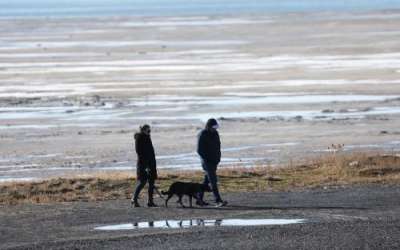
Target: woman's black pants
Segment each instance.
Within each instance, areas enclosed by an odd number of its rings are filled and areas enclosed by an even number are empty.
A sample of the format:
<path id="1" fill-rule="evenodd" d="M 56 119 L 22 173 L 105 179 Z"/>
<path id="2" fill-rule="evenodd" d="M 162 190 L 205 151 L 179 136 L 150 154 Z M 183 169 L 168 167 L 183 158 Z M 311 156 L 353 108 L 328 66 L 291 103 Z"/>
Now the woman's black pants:
<path id="1" fill-rule="evenodd" d="M 140 193 L 148 181 L 148 202 L 151 203 L 153 202 L 153 197 L 155 180 L 152 178 L 148 178 L 148 176 L 145 177 L 147 178 L 139 178 L 137 181 L 137 182 L 133 197 L 131 198 L 135 201 L 137 201 Z"/>

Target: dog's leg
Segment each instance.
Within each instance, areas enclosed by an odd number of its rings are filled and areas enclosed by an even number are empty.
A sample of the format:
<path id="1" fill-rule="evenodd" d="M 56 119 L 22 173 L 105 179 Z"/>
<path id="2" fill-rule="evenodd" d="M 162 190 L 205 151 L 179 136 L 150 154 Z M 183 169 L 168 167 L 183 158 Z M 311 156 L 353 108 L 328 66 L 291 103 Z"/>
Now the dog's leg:
<path id="1" fill-rule="evenodd" d="M 168 203 L 169 199 L 174 195 L 172 194 L 168 194 L 168 196 L 166 200 L 165 201 L 165 207 L 168 207 Z"/>
<path id="2" fill-rule="evenodd" d="M 192 195 L 189 195 L 189 202 L 190 208 L 194 207 L 192 205 L 192 197 L 193 199 Z"/>
<path id="3" fill-rule="evenodd" d="M 194 195 L 194 199 L 195 197 L 196 201 L 201 202 L 202 200 L 200 198 L 200 194 L 199 193 L 195 193 Z"/>
<path id="4" fill-rule="evenodd" d="M 200 194 L 201 193 L 195 193 L 194 197 L 196 200 L 197 204 L 203 204 L 204 202 Z"/>
<path id="5" fill-rule="evenodd" d="M 182 201 L 182 195 L 179 195 L 179 198 L 177 202 L 183 207 L 185 207 Z"/>

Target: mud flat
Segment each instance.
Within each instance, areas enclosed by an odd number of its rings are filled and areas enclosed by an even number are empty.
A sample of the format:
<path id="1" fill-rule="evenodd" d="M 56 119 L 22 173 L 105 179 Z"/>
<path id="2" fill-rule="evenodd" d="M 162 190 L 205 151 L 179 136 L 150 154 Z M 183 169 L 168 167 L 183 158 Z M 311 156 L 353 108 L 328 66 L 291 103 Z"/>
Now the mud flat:
<path id="1" fill-rule="evenodd" d="M 139 124 L 149 123 L 154 127 L 153 139 L 160 169 L 200 169 L 199 161 L 195 153 L 196 135 L 206 119 L 212 116 L 220 119 L 223 148 L 222 166 L 256 166 L 284 164 L 325 153 L 331 144 L 345 144 L 344 151 L 381 151 L 396 152 L 400 150 L 400 50 L 399 37 L 400 13 L 395 11 L 350 14 L 288 14 L 256 16 L 128 17 L 99 18 L 2 18 L 0 24 L 0 181 L 28 181 L 41 178 L 110 171 L 132 172 L 135 160 L 132 145 L 132 137 Z"/>
<path id="2" fill-rule="evenodd" d="M 118 200 L 103 202 L 80 202 L 45 205 L 2 206 L 0 210 L 0 248 L 7 249 L 130 249 L 241 249 L 245 248 L 258 249 L 272 248 L 277 249 L 298 249 L 343 248 L 398 249 L 400 236 L 399 226 L 400 206 L 398 197 L 400 190 L 398 186 L 372 186 L 320 189 L 304 191 L 271 193 L 265 192 L 223 194 L 230 202 L 229 206 L 222 208 L 215 207 L 187 209 L 172 207 L 167 209 L 163 207 L 151 209 L 141 208 L 134 209 L 129 207 L 129 200 Z M 161 204 L 162 200 L 155 200 Z"/>

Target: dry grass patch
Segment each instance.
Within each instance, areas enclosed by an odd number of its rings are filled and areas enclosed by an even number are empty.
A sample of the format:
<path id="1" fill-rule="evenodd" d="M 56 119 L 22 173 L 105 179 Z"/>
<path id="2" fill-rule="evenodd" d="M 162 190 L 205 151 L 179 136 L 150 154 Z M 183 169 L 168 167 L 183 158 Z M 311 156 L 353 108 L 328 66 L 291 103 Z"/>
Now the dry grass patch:
<path id="1" fill-rule="evenodd" d="M 355 154 L 332 153 L 318 158 L 309 160 L 307 164 L 272 167 L 237 168 L 222 168 L 218 172 L 222 192 L 282 191 L 302 188 L 312 188 L 328 186 L 363 184 L 375 183 L 394 184 L 400 184 L 400 157 L 396 155 L 370 154 L 359 153 Z M 29 183 L 5 183 L 0 185 L 0 204 L 37 203 L 110 200 L 117 199 L 129 199 L 135 184 L 135 176 L 122 173 L 107 173 L 94 176 L 84 176 L 52 179 Z M 161 190 L 165 190 L 174 181 L 186 181 L 201 182 L 203 178 L 202 172 L 198 171 L 160 171 L 157 184 Z"/>

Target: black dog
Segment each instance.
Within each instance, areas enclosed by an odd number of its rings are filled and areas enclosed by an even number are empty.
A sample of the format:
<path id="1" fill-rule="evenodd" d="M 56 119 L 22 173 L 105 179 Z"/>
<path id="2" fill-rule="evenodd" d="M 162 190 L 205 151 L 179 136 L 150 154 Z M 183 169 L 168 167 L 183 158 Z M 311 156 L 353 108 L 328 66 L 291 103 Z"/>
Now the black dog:
<path id="1" fill-rule="evenodd" d="M 200 195 L 198 194 L 205 192 L 211 192 L 211 188 L 206 184 L 191 183 L 179 182 L 175 182 L 168 188 L 170 189 L 166 192 L 162 192 L 163 195 L 168 195 L 167 199 L 165 201 L 165 206 L 168 207 L 168 201 L 173 195 L 177 195 L 179 198 L 177 202 L 181 204 L 182 207 L 185 207 L 183 203 L 182 204 L 182 199 L 183 195 L 188 195 L 189 199 L 190 207 L 192 207 L 192 200 L 193 196 L 199 203 L 204 203 L 204 201 L 200 199 Z"/>

